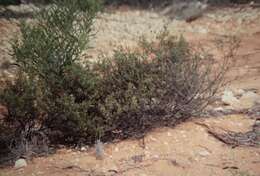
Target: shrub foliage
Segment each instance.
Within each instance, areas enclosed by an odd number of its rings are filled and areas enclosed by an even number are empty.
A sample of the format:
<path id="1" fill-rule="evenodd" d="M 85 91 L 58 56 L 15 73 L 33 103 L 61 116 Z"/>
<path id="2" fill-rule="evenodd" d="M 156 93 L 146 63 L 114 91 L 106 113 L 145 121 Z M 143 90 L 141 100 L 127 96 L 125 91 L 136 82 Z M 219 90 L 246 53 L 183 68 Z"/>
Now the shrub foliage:
<path id="1" fill-rule="evenodd" d="M 166 31 L 161 34 L 156 41 L 152 42 L 141 40 L 139 49 L 134 51 L 121 48 L 115 51 L 113 57 L 103 57 L 97 62 L 87 62 L 84 67 L 79 61 L 82 51 L 87 49 L 88 43 L 92 34 L 91 29 L 99 4 L 89 4 L 89 1 L 79 0 L 72 0 L 56 1 L 52 6 L 42 10 L 33 23 L 22 23 L 21 28 L 22 38 L 13 42 L 13 57 L 19 68 L 19 73 L 17 78 L 14 82 L 10 82 L 0 93 L 0 103 L 8 108 L 8 112 L 3 120 L 6 126 L 15 128 L 10 134 L 14 140 L 7 145 L 17 154 L 22 155 L 46 151 L 39 146 L 45 146 L 50 143 L 58 143 L 75 144 L 82 142 L 92 143 L 97 139 L 109 140 L 115 138 L 123 138 L 137 135 L 146 131 L 157 125 L 173 125 L 194 115 L 199 115 L 212 99 L 224 82 L 224 76 L 230 65 L 236 46 L 235 44 L 230 48 L 221 65 L 215 64 L 215 59 L 209 54 L 195 50 L 182 38 L 176 38 L 169 35 Z"/>
<path id="2" fill-rule="evenodd" d="M 91 123 L 87 120 L 92 118 L 88 116 L 88 111 L 92 105 L 92 98 L 95 87 L 95 75 L 87 68 L 77 63 L 83 50 L 87 48 L 88 41 L 91 35 L 91 29 L 92 23 L 98 9 L 98 4 L 94 4 L 90 6 L 89 1 L 81 0 L 72 1 L 66 0 L 64 1 L 57 1 L 51 6 L 41 11 L 33 23 L 21 23 L 21 30 L 22 38 L 13 42 L 13 57 L 20 70 L 20 74 L 16 81 L 2 91 L 1 96 L 1 104 L 5 105 L 8 109 L 8 114 L 5 120 L 15 126 L 17 130 L 14 135 L 17 141 L 23 140 L 28 141 L 32 140 L 31 131 L 39 131 L 47 136 L 53 134 L 57 137 L 63 137 L 65 141 L 70 140 L 70 136 L 78 134 L 81 129 L 86 129 Z M 26 131 L 28 133 L 23 136 L 19 136 Z"/>

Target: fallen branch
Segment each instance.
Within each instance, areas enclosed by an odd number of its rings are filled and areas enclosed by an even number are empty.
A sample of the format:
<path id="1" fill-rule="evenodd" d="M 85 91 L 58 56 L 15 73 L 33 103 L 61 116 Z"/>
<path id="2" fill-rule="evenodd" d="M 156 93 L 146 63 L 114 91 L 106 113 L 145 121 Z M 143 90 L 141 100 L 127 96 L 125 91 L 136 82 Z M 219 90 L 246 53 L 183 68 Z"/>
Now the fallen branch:
<path id="1" fill-rule="evenodd" d="M 239 133 L 222 129 L 218 129 L 218 130 L 209 126 L 206 124 L 198 122 L 195 122 L 196 124 L 201 126 L 207 129 L 208 134 L 209 134 L 218 140 L 228 145 L 231 145 L 233 148 L 239 146 L 245 146 L 256 147 L 260 147 L 260 139 L 258 129 L 260 126 L 255 123 L 252 130 L 244 133 Z"/>
<path id="2" fill-rule="evenodd" d="M 219 134 L 210 130 L 208 130 L 208 133 L 215 138 L 224 143 L 228 145 L 232 145 L 228 140 L 224 139 L 224 138 L 223 134 Z M 231 147 L 236 147 L 237 145 L 233 146 Z"/>
<path id="3" fill-rule="evenodd" d="M 257 135 L 254 131 L 250 131 L 245 133 L 240 133 L 230 132 L 221 134 L 211 130 L 208 130 L 208 133 L 217 139 L 224 143 L 228 145 L 232 145 L 232 147 L 243 146 L 258 147 L 260 146 L 259 143 L 257 136 Z"/>

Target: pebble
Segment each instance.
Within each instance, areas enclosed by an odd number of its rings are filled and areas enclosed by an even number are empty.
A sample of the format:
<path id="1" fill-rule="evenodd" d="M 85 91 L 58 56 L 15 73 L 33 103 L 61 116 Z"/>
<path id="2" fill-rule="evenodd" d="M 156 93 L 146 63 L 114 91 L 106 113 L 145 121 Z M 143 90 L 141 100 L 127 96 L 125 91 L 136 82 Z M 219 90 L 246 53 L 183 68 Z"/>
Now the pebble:
<path id="1" fill-rule="evenodd" d="M 240 102 L 239 101 L 234 95 L 232 91 L 228 90 L 225 90 L 223 93 L 222 98 L 221 98 L 223 103 L 227 104 L 228 105 L 234 106 L 238 106 Z"/>
<path id="2" fill-rule="evenodd" d="M 81 147 L 80 151 L 81 150 L 82 151 L 86 151 L 88 149 L 85 147 Z"/>
<path id="3" fill-rule="evenodd" d="M 15 169 L 18 169 L 23 168 L 27 166 L 27 163 L 25 159 L 18 159 L 15 163 L 15 167 L 14 165 Z"/>
<path id="4" fill-rule="evenodd" d="M 206 157 L 210 155 L 211 154 L 207 151 L 206 150 L 202 151 L 199 151 L 198 154 L 203 157 Z"/>

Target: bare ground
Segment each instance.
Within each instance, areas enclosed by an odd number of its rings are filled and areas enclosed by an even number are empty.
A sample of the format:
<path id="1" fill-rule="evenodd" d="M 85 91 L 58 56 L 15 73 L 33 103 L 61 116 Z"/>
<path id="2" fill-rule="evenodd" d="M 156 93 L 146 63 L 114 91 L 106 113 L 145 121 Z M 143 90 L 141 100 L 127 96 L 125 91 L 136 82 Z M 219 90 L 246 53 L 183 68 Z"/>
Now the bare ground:
<path id="1" fill-rule="evenodd" d="M 231 176 L 233 172 L 237 172 L 250 174 L 258 176 L 260 172 L 260 149 L 251 147 L 241 147 L 233 148 L 222 143 L 207 133 L 207 130 L 201 123 L 212 127 L 241 132 L 249 131 L 253 121 L 246 116 L 236 115 L 221 117 L 217 119 L 197 119 L 180 125 L 173 129 L 168 128 L 156 129 L 145 137 L 144 146 L 142 140 L 128 140 L 112 144 L 105 144 L 105 158 L 102 160 L 96 160 L 94 152 L 92 148 L 85 151 L 78 151 L 70 149 L 64 149 L 60 150 L 55 154 L 45 158 L 36 158 L 29 162 L 29 166 L 24 169 L 19 170 L 15 170 L 11 168 L 7 168 L 1 171 L 6 175 L 44 175 L 61 176 L 66 175 L 71 176 L 79 175 L 77 176 L 85 175 L 92 170 L 95 171 L 95 175 L 101 174 L 112 175 L 118 175 L 133 176 L 137 175 L 158 176 L 181 175 L 188 175 L 195 176 L 199 175 L 204 176 L 214 175 L 219 176 Z"/>
<path id="2" fill-rule="evenodd" d="M 143 140 L 126 140 L 109 144 L 105 144 L 105 158 L 102 160 L 96 160 L 93 148 L 89 148 L 85 151 L 79 151 L 71 149 L 65 149 L 58 150 L 56 154 L 46 157 L 36 158 L 29 162 L 28 166 L 24 169 L 16 170 L 11 167 L 0 169 L 0 176 L 13 176 L 17 175 L 26 176 L 34 175 L 69 176 L 84 176 L 90 173 L 97 175 L 150 176 L 168 176 L 172 175 L 185 176 L 231 176 L 235 175 L 240 176 L 245 175 L 260 176 L 260 148 L 252 147 L 237 147 L 233 148 L 223 143 L 212 136 L 207 132 L 207 127 L 218 129 L 230 130 L 236 132 L 244 132 L 250 131 L 255 120 L 245 115 L 232 115 L 214 118 L 195 118 L 178 126 L 174 129 L 168 128 L 156 129 L 149 133 Z M 149 38 L 154 38 L 155 34 L 159 32 L 163 29 L 163 25 L 167 24 L 171 33 L 177 34 L 182 34 L 190 41 L 195 44 L 201 44 L 206 46 L 217 36 L 228 34 L 233 34 L 238 35 L 241 40 L 241 46 L 238 52 L 237 61 L 237 65 L 232 69 L 231 76 L 241 76 L 228 87 L 232 89 L 254 89 L 260 95 L 260 9 L 242 8 L 231 8 L 213 9 L 207 13 L 201 18 L 191 23 L 173 21 L 155 12 L 135 10 L 124 7 L 112 13 L 101 14 L 95 23 L 95 27 L 97 34 L 92 46 L 90 54 L 94 56 L 100 51 L 110 54 L 111 50 L 120 44 L 130 47 L 136 46 L 138 36 L 145 35 Z M 9 47 L 7 42 L 17 29 L 16 20 L 11 21 L 4 19 L 0 19 L 0 31 L 1 41 L 0 45 L 1 51 L 0 59 L 1 63 L 10 59 L 6 52 Z M 2 65 L 1 68 L 3 72 L 10 76 L 10 71 Z"/>

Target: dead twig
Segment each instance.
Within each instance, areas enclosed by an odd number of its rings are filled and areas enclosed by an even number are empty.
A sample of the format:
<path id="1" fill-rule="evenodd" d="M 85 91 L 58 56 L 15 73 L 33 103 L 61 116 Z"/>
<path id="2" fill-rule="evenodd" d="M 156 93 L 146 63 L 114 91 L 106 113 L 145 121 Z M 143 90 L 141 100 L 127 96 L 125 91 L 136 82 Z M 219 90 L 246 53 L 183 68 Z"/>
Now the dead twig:
<path id="1" fill-rule="evenodd" d="M 224 143 L 228 145 L 232 145 L 231 144 L 228 140 L 225 140 L 222 134 L 219 134 L 210 130 L 208 130 L 208 133 L 215 138 Z M 236 145 L 234 146 L 233 144 L 232 148 L 238 146 Z"/>

